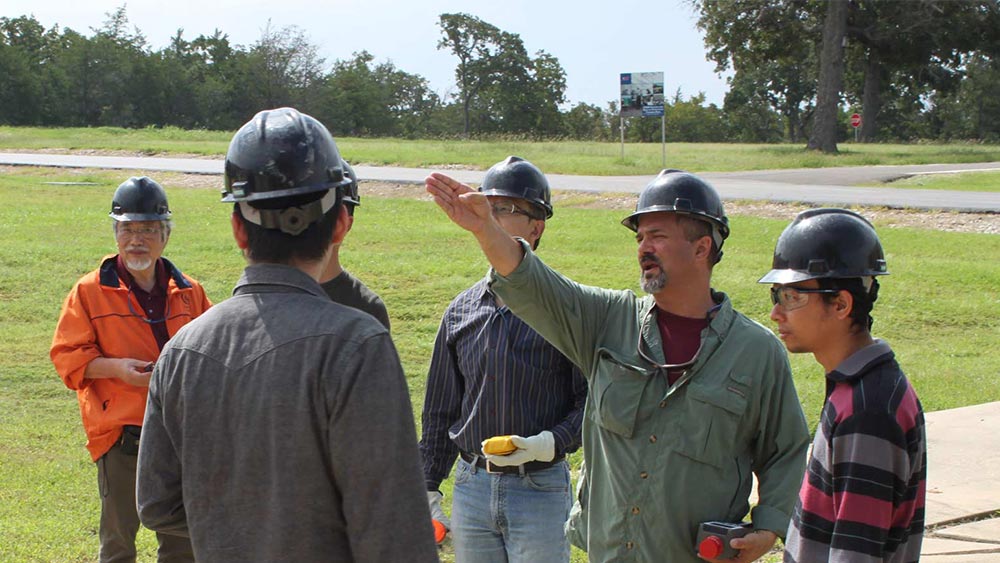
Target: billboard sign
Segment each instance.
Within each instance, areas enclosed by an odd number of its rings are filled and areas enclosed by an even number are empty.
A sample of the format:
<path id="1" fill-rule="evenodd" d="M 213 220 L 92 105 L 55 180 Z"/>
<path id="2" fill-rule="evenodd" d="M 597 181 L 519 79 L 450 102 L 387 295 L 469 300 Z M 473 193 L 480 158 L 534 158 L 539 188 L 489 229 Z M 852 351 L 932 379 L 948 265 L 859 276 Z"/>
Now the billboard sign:
<path id="1" fill-rule="evenodd" d="M 625 117 L 659 117 L 664 115 L 664 72 L 645 72 L 643 73 L 620 73 L 620 116 Z"/>

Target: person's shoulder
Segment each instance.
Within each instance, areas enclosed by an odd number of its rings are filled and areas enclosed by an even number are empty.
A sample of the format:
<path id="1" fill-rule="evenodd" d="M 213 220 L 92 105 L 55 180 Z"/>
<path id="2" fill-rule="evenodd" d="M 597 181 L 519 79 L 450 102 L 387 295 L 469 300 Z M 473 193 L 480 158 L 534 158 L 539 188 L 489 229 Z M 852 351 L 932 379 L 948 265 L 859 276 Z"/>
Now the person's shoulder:
<path id="1" fill-rule="evenodd" d="M 321 297 L 311 295 L 301 296 L 301 300 L 297 305 L 295 315 L 302 320 L 302 324 L 320 332 L 347 330 L 361 338 L 365 338 L 381 333 L 388 332 L 382 324 L 369 313 L 358 308 L 332 300 L 325 296 Z"/>
<path id="2" fill-rule="evenodd" d="M 784 348 L 780 341 L 771 329 L 761 323 L 734 309 L 732 309 L 733 314 L 732 331 L 737 333 L 739 338 L 750 340 L 756 345 L 763 345 Z"/>
<path id="3" fill-rule="evenodd" d="M 449 303 L 447 310 L 450 312 L 469 307 L 470 304 L 475 304 L 481 301 L 488 292 L 488 285 L 485 280 L 481 280 L 457 294 Z"/>

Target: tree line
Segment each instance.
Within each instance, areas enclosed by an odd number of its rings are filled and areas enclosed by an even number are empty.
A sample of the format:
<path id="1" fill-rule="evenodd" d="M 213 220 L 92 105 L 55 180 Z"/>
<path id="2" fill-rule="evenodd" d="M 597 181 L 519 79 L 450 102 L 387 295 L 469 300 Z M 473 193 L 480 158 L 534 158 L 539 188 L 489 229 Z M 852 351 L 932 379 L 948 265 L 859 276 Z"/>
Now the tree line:
<path id="1" fill-rule="evenodd" d="M 180 28 L 163 49 L 153 50 L 140 30 L 130 25 L 124 5 L 108 15 L 102 26 L 85 34 L 55 25 L 48 30 L 32 16 L 0 17 L 0 125 L 173 127 L 235 130 L 259 109 L 289 105 L 316 116 L 336 135 L 417 138 L 504 136 L 614 141 L 621 135 L 617 99 L 603 105 L 566 103 L 566 73 L 556 57 L 542 50 L 530 54 L 519 37 L 467 13 L 440 14 L 438 47 L 456 57 L 454 90 L 439 96 L 422 76 L 399 69 L 390 60 L 379 62 L 365 49 L 329 64 L 319 55 L 319 48 L 299 27 L 265 27 L 253 45 L 234 45 L 222 30 L 188 40 Z M 706 103 L 704 93 L 686 96 L 679 89 L 665 100 L 666 140 L 693 142 L 805 142 L 819 150 L 836 150 L 836 144 L 852 135 L 846 115 L 856 111 L 863 114 L 862 141 L 955 140 L 1000 142 L 1000 0 L 739 0 L 689 0 L 705 36 L 707 55 L 721 71 L 733 71 L 723 107 Z M 631 118 L 624 120 L 626 141 L 660 141 L 659 119 Z M 621 69 L 607 69 L 611 78 Z"/>
<path id="2" fill-rule="evenodd" d="M 791 140 L 808 139 L 808 147 L 831 153 L 845 136 L 844 107 L 863 116 L 859 136 L 862 141 L 905 141 L 921 139 L 1000 141 L 1000 0 L 689 0 L 699 15 L 698 25 L 704 32 L 708 55 L 720 71 L 730 69 L 734 72 L 723 110 L 751 136 Z"/>

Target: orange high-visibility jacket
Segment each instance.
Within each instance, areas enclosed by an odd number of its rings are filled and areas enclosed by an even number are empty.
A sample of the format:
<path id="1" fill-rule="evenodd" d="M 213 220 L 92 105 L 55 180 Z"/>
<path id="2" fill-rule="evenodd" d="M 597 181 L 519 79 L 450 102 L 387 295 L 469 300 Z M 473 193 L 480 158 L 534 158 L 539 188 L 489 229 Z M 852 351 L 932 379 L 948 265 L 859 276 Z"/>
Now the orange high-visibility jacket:
<path id="1" fill-rule="evenodd" d="M 88 439 L 86 446 L 94 462 L 110 449 L 120 436 L 124 425 L 142 425 L 148 389 L 127 384 L 116 378 L 84 379 L 85 367 L 96 358 L 133 358 L 153 362 L 158 358 L 159 350 L 151 328 L 143 319 L 141 306 L 117 274 L 116 265 L 117 256 L 104 257 L 100 267 L 80 278 L 65 300 L 53 338 L 50 355 L 56 370 L 68 388 L 76 390 L 85 431 Z M 200 284 L 185 275 L 167 260 L 163 259 L 169 279 L 167 292 L 166 319 L 167 332 L 171 337 L 183 326 L 208 309 L 211 304 Z"/>

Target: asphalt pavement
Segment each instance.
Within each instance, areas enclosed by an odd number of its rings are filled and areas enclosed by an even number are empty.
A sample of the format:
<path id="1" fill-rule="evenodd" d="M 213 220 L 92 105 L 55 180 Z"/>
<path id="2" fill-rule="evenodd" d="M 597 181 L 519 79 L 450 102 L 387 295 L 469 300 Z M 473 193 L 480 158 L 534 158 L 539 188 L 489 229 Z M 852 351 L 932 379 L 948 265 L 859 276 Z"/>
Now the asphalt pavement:
<path id="1" fill-rule="evenodd" d="M 1000 162 L 983 163 L 793 169 L 699 174 L 713 184 L 725 200 L 794 202 L 817 205 L 854 205 L 990 213 L 1000 213 L 1000 192 L 965 192 L 884 187 L 859 187 L 859 184 L 880 182 L 914 175 L 1000 169 Z M 0 164 L 86 168 L 126 169 L 181 172 L 201 174 L 222 174 L 224 161 L 219 159 L 140 157 L 36 153 L 0 153 Z M 653 176 L 574 176 L 553 174 L 547 176 L 553 189 L 560 190 L 612 193 L 637 193 L 651 180 Z M 422 184 L 425 176 L 434 169 L 356 166 L 355 170 L 362 181 L 373 181 Z M 443 170 L 464 183 L 479 184 L 485 171 L 458 170 Z"/>

